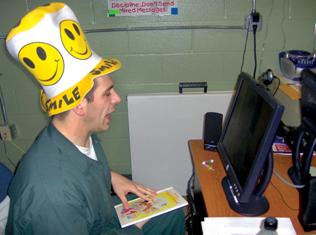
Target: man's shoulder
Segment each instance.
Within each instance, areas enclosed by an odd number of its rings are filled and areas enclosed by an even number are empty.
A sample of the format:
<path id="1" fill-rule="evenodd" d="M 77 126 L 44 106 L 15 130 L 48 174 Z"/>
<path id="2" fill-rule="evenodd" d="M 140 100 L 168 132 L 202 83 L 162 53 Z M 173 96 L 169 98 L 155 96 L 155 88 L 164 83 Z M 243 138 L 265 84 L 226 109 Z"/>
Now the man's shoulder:
<path id="1" fill-rule="evenodd" d="M 54 161 L 54 158 L 59 154 L 58 147 L 50 137 L 48 136 L 46 128 L 36 137 L 36 139 L 35 140 L 27 151 L 24 155 L 21 160 L 20 165 L 22 165 L 25 167 L 37 168 L 38 166 L 36 165 L 46 166 L 44 165 L 49 164 L 50 161 Z"/>
<path id="2" fill-rule="evenodd" d="M 67 191 L 66 180 L 71 180 L 70 176 L 71 172 L 66 170 L 70 164 L 66 165 L 67 163 L 59 161 L 62 158 L 50 150 L 58 151 L 53 147 L 48 145 L 44 151 L 39 151 L 41 147 L 37 149 L 32 147 L 25 155 L 18 166 L 10 186 L 9 189 L 10 196 L 22 194 L 26 195 L 31 195 L 35 196 L 35 194 L 41 198 L 49 197 L 53 196 L 52 193 L 56 195 L 60 194 L 63 195 L 64 191 Z"/>
<path id="3" fill-rule="evenodd" d="M 15 173 L 14 179 L 17 184 L 22 184 L 26 182 L 29 184 L 33 183 L 37 185 L 42 185 L 38 182 L 46 183 L 53 183 L 58 180 L 58 178 L 62 176 L 63 166 L 60 162 L 62 151 L 59 150 L 59 148 L 49 136 L 47 132 L 47 128 L 45 128 L 37 137 L 35 141 L 24 155 L 21 160 L 19 164 Z"/>

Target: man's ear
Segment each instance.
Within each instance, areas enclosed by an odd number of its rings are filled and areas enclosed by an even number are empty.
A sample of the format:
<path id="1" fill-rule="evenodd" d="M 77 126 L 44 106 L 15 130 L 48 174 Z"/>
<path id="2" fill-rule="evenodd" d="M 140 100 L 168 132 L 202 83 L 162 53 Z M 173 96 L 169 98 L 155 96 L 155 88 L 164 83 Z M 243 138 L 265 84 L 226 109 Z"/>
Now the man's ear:
<path id="1" fill-rule="evenodd" d="M 74 113 L 75 111 L 76 115 L 81 116 L 85 115 L 87 108 L 87 100 L 85 99 L 83 99 L 77 106 L 72 109 Z"/>

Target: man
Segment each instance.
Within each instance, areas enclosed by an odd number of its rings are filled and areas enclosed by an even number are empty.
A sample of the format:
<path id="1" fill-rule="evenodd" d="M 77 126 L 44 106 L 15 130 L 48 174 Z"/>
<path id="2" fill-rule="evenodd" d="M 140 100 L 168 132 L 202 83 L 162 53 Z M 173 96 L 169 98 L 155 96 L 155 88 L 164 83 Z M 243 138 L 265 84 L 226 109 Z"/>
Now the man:
<path id="1" fill-rule="evenodd" d="M 108 130 L 111 120 L 111 115 L 121 100 L 120 96 L 116 93 L 110 74 L 121 67 L 120 61 L 113 59 L 103 59 L 97 55 L 90 49 L 83 32 L 75 16 L 69 7 L 62 3 L 53 3 L 37 8 L 23 17 L 19 25 L 12 29 L 8 35 L 6 42 L 8 50 L 12 56 L 22 63 L 34 76 L 41 86 L 41 106 L 52 118 L 49 124 L 39 135 L 29 150 L 22 159 L 8 191 L 11 202 L 6 230 L 6 234 L 56 234 L 60 235 L 68 234 L 184 234 L 184 217 L 181 210 L 177 210 L 138 224 L 122 229 L 117 218 L 111 193 L 111 187 L 122 202 L 125 208 L 128 207 L 126 195 L 132 193 L 147 200 L 155 196 L 155 192 L 126 178 L 121 175 L 110 170 L 100 142 L 95 133 Z"/>

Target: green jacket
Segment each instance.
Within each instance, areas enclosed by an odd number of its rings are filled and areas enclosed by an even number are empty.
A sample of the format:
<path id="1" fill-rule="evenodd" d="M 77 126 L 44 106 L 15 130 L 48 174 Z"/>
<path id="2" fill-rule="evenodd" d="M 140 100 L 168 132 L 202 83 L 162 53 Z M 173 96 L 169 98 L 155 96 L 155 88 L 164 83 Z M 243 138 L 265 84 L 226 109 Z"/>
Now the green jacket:
<path id="1" fill-rule="evenodd" d="M 60 235 L 83 234 L 87 235 L 104 234 L 142 234 L 141 230 L 134 226 L 121 229 L 118 219 L 115 212 L 111 194 L 111 176 L 107 161 L 100 142 L 96 136 L 92 136 L 93 143 L 98 160 L 97 162 L 84 155 L 51 124 L 42 131 L 22 160 L 11 183 L 8 193 L 11 200 L 9 215 L 6 230 L 6 235 L 17 234 Z"/>

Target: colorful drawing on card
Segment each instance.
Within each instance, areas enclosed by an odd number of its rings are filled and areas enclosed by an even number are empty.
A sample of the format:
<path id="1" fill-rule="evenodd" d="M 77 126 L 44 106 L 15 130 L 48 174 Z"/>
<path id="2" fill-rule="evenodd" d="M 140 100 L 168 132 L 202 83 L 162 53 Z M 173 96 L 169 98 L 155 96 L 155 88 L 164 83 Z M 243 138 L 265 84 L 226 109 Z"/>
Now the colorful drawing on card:
<path id="1" fill-rule="evenodd" d="M 156 197 L 151 200 L 146 200 L 138 198 L 129 202 L 129 208 L 124 210 L 122 204 L 115 206 L 119 219 L 121 223 L 122 227 L 125 227 L 132 224 L 155 216 L 175 209 L 185 205 L 187 205 L 187 203 L 182 196 L 177 193 L 173 188 L 169 188 L 158 192 Z"/>

